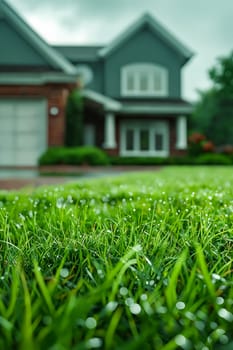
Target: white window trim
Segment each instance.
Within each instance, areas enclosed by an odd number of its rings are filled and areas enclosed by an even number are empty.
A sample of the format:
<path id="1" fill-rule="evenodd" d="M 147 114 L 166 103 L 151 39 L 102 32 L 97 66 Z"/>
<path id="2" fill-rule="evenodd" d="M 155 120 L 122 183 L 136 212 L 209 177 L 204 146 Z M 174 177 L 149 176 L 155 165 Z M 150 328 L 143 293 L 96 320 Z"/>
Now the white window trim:
<path id="1" fill-rule="evenodd" d="M 161 96 L 168 96 L 168 70 L 164 67 L 159 65 L 148 63 L 134 63 L 126 65 L 121 68 L 121 96 L 144 96 L 148 97 Z M 140 73 L 145 73 L 148 77 L 149 89 L 145 91 L 140 90 L 139 84 L 140 84 Z M 155 71 L 161 73 L 161 90 L 157 90 L 153 89 L 154 79 L 153 81 Z M 129 73 L 134 75 L 134 80 L 136 86 L 134 90 L 128 90 L 127 85 L 127 79 Z"/>
<path id="2" fill-rule="evenodd" d="M 136 156 L 159 157 L 164 157 L 164 158 L 169 156 L 169 127 L 168 122 L 164 121 L 146 121 L 148 122 L 143 121 L 133 122 L 130 120 L 126 121 L 122 121 L 120 128 L 120 156 Z M 140 150 L 140 141 L 139 136 L 140 130 L 145 130 L 145 129 L 149 130 L 149 150 Z M 164 149 L 160 151 L 154 149 L 154 136 L 157 129 L 160 133 L 161 131 L 164 136 L 164 143 L 165 141 Z M 134 130 L 134 139 L 135 139 L 134 143 L 135 147 L 134 150 L 126 150 L 126 131 L 129 129 Z"/>

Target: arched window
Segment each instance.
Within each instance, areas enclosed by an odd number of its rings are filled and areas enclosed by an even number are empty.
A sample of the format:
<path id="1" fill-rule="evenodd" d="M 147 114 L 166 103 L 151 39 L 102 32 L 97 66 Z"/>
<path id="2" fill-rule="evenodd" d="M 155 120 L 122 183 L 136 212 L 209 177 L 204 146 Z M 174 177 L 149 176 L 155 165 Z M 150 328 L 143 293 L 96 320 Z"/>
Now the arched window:
<path id="1" fill-rule="evenodd" d="M 130 64 L 122 67 L 121 72 L 121 92 L 122 96 L 168 96 L 168 73 L 167 69 L 161 66 L 153 64 L 144 63 L 142 64 Z"/>

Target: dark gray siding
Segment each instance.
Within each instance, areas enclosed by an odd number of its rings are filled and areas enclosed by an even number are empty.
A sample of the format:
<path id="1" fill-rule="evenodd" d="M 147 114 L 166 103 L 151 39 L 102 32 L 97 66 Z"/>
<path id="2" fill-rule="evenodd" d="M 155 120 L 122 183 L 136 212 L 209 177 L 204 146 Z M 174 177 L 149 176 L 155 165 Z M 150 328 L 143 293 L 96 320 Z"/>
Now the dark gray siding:
<path id="1" fill-rule="evenodd" d="M 48 66 L 48 64 L 34 48 L 17 33 L 13 26 L 9 25 L 7 21 L 1 19 L 0 24 L 0 41 L 1 45 L 0 50 L 1 50 L 0 59 L 0 65 L 5 66 Z"/>
<path id="2" fill-rule="evenodd" d="M 149 28 L 146 27 L 137 33 L 127 41 L 110 54 L 106 59 L 104 67 L 104 93 L 109 96 L 116 98 L 120 98 L 120 70 L 124 65 L 132 63 L 153 63 L 161 65 L 167 68 L 169 77 L 169 97 L 174 98 L 180 98 L 181 84 L 180 70 L 183 62 L 183 58 L 171 48 L 163 43 L 159 37 L 153 33 Z"/>

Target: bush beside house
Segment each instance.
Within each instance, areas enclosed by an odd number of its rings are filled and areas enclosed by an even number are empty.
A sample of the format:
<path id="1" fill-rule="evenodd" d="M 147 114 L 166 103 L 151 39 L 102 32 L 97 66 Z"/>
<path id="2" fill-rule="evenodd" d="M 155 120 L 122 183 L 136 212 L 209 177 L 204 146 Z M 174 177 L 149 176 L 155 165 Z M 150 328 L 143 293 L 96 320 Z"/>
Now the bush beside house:
<path id="1" fill-rule="evenodd" d="M 40 157 L 39 161 L 39 165 L 94 165 L 92 166 L 99 165 L 109 165 L 109 159 L 106 153 L 100 149 L 96 147 L 86 146 L 80 147 L 58 147 L 49 149 Z"/>
<path id="2" fill-rule="evenodd" d="M 176 165 L 233 165 L 233 154 L 227 154 L 211 153 L 203 151 L 197 155 L 190 155 L 179 157 L 169 157 L 165 158 L 151 157 L 127 157 L 109 156 L 102 150 L 96 147 L 86 146 L 80 147 L 58 147 L 49 149 L 39 158 L 39 165 L 79 165 L 104 166 L 108 165 L 117 166 L 129 166 L 133 165 L 144 166 Z"/>

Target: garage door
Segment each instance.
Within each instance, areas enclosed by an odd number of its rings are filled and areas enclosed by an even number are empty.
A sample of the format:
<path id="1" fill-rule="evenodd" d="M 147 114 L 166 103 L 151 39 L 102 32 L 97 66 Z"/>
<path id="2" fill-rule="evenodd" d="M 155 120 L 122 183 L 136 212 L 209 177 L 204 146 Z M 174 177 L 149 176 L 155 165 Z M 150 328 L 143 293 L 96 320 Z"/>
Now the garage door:
<path id="1" fill-rule="evenodd" d="M 47 107 L 46 100 L 42 99 L 0 99 L 0 166 L 26 166 L 36 165 L 40 154 L 46 150 L 47 146 Z"/>

